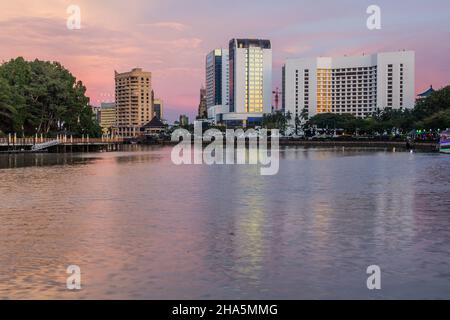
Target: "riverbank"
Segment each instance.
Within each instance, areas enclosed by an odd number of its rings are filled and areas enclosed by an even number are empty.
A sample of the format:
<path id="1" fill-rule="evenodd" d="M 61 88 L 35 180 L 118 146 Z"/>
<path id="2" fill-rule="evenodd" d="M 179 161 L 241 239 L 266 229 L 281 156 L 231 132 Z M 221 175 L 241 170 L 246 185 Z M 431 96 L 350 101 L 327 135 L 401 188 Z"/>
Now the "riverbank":
<path id="1" fill-rule="evenodd" d="M 347 147 L 350 148 L 386 148 L 390 149 L 394 148 L 402 150 L 414 150 L 426 152 L 439 152 L 439 145 L 435 142 L 421 142 L 409 143 L 405 141 L 387 141 L 357 140 L 348 141 L 336 140 L 298 140 L 280 139 L 279 144 L 281 146 L 299 146 L 311 148 Z M 56 146 L 43 150 L 31 151 L 31 147 L 23 148 L 13 148 L 5 146 L 0 146 L 0 154 L 40 153 L 81 153 L 105 151 L 120 151 L 120 144 L 107 145 L 109 144 L 74 145 L 62 145 Z M 160 139 L 159 141 L 145 142 L 144 145 L 165 146 L 173 146 L 179 143 Z M 202 143 L 207 146 L 210 142 L 206 142 Z"/>
<path id="2" fill-rule="evenodd" d="M 293 146 L 316 147 L 346 147 L 379 148 L 395 148 L 411 150 L 417 150 L 431 152 L 439 152 L 439 145 L 434 142 L 416 142 L 411 144 L 405 141 L 343 141 L 333 140 L 325 141 L 303 140 L 280 140 L 280 145 L 285 146 Z"/>
<path id="3" fill-rule="evenodd" d="M 419 142 L 409 143 L 405 141 L 385 141 L 363 140 L 342 141 L 342 140 L 299 140 L 279 139 L 279 146 L 298 146 L 316 148 L 340 147 L 359 148 L 387 148 L 391 149 L 394 148 L 408 150 L 415 150 L 427 152 L 439 152 L 439 145 L 435 142 Z M 162 145 L 169 146 L 178 144 L 178 142 L 164 141 L 158 141 L 160 142 L 149 143 L 149 145 Z M 203 145 L 207 145 L 211 142 L 204 142 Z"/>

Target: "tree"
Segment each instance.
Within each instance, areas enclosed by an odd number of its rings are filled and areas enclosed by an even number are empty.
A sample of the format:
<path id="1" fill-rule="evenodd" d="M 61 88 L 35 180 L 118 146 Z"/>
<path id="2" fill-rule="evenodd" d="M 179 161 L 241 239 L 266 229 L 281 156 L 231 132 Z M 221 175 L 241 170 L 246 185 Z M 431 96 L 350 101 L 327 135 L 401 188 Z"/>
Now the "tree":
<path id="1" fill-rule="evenodd" d="M 450 109 L 450 86 L 446 87 L 436 91 L 426 98 L 418 101 L 415 108 L 413 113 L 415 118 L 419 121 L 429 117 L 436 113 L 446 110 Z"/>
<path id="2" fill-rule="evenodd" d="M 299 116 L 297 115 L 299 114 L 296 114 L 295 119 L 295 134 L 298 135 L 298 128 L 301 124 L 301 121 Z"/>
<path id="3" fill-rule="evenodd" d="M 436 129 L 445 130 L 449 128 L 450 128 L 450 109 L 446 109 L 448 110 L 443 110 L 433 114 L 433 115 L 424 119 L 422 123 L 423 123 L 423 128 L 426 129 L 431 129 L 438 130 Z"/>
<path id="4" fill-rule="evenodd" d="M 312 117 L 309 121 L 311 125 L 315 125 L 319 128 L 336 129 L 349 129 L 353 128 L 353 124 L 356 119 L 357 118 L 350 114 L 345 114 L 339 115 L 341 114 L 326 113 L 322 113 Z"/>
<path id="5" fill-rule="evenodd" d="M 265 128 L 270 129 L 278 129 L 283 133 L 285 132 L 287 125 L 288 121 L 286 115 L 284 114 L 280 111 L 276 111 L 276 112 L 269 114 L 264 114 L 262 124 Z"/>
<path id="6" fill-rule="evenodd" d="M 13 118 L 12 125 L 9 131 L 18 131 L 28 135 L 44 133 L 57 132 L 64 130 L 80 134 L 90 131 L 94 137 L 101 135 L 101 131 L 93 118 L 85 116 L 89 113 L 89 98 L 85 95 L 86 89 L 82 82 L 77 80 L 73 75 L 58 62 L 47 62 L 36 60 L 29 62 L 20 57 L 0 66 L 0 78 L 4 79 L 11 89 L 12 104 L 17 112 Z"/>
<path id="7" fill-rule="evenodd" d="M 286 117 L 286 121 L 289 123 L 292 119 L 292 115 L 290 111 L 288 111 L 285 116 Z"/>
<path id="8" fill-rule="evenodd" d="M 308 109 L 304 108 L 303 108 L 300 115 L 300 119 L 305 122 L 308 121 L 309 117 Z"/>
<path id="9" fill-rule="evenodd" d="M 10 86 L 4 79 L 0 78 L 0 132 L 7 132 L 13 130 L 13 124 L 14 118 L 17 112 L 13 105 L 13 94 Z"/>

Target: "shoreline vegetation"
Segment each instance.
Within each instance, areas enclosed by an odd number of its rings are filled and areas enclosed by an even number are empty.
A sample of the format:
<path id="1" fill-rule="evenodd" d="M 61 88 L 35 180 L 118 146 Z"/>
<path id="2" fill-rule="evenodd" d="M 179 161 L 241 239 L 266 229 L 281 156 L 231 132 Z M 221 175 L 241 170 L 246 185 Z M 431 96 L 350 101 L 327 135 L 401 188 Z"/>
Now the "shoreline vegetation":
<path id="1" fill-rule="evenodd" d="M 0 65 L 0 138 L 5 137 L 10 134 L 20 137 L 32 137 L 36 135 L 48 137 L 53 137 L 63 134 L 79 137 L 83 135 L 88 135 L 93 138 L 101 138 L 102 131 L 94 116 L 90 100 L 86 95 L 86 88 L 82 81 L 78 80 L 63 66 L 57 62 L 41 61 L 37 59 L 33 61 L 26 61 L 22 56 Z"/>

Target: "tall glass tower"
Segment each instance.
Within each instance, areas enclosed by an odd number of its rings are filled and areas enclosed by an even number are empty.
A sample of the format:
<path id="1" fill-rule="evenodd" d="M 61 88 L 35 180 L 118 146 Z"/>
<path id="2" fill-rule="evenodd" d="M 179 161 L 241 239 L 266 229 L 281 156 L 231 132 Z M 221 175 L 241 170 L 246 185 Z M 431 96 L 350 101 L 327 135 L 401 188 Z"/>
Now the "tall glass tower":
<path id="1" fill-rule="evenodd" d="M 272 81 L 272 55 L 271 44 L 269 40 L 253 39 L 232 39 L 229 44 L 229 59 L 230 77 L 229 82 L 230 104 L 230 112 L 235 114 L 234 119 L 239 120 L 248 121 L 257 118 L 262 118 L 263 113 L 271 113 Z"/>

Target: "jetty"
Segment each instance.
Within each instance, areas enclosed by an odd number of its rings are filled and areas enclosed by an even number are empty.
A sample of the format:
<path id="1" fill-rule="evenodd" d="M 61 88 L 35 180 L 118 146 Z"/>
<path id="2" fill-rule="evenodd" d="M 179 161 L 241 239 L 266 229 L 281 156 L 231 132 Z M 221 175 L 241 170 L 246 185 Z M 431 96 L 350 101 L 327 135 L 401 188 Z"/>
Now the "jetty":
<path id="1" fill-rule="evenodd" d="M 87 135 L 80 138 L 74 138 L 73 136 L 59 135 L 54 138 L 35 137 L 31 138 L 19 138 L 11 135 L 5 138 L 0 138 L 0 153 L 38 153 L 49 152 L 53 153 L 76 152 L 94 152 L 102 150 L 111 151 L 117 150 L 119 145 L 124 144 L 124 138 L 114 137 L 91 138 Z"/>

